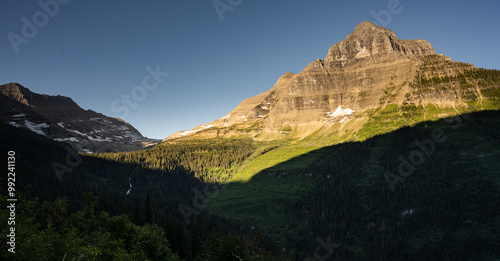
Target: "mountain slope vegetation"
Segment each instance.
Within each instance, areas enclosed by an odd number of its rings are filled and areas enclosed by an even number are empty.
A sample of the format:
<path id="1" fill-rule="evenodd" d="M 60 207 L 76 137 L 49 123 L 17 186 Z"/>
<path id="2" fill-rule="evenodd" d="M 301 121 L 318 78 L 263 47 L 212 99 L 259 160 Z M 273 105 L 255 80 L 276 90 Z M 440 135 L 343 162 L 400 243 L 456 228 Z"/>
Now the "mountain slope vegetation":
<path id="1" fill-rule="evenodd" d="M 90 192 L 99 197 L 95 213 L 105 212 L 113 216 L 125 215 L 140 226 L 144 224 L 144 201 L 150 193 L 154 222 L 165 229 L 173 254 L 183 250 L 183 258 L 189 260 L 197 255 L 207 255 L 205 244 L 224 246 L 232 243 L 216 241 L 226 237 L 209 232 L 218 230 L 237 234 L 226 238 L 233 240 L 260 227 L 267 239 L 256 245 L 278 253 L 281 247 L 295 260 L 318 255 L 339 260 L 423 260 L 473 260 L 477 257 L 487 260 L 499 259 L 500 195 L 500 164 L 500 113 L 496 111 L 485 111 L 434 121 L 430 121 L 407 127 L 362 141 L 354 141 L 315 149 L 302 142 L 254 142 L 250 140 L 221 140 L 211 143 L 201 140 L 162 144 L 153 149 L 119 154 L 80 155 L 82 162 L 69 173 L 65 173 L 61 183 L 50 164 L 55 161 L 64 163 L 69 152 L 65 145 L 7 125 L 2 125 L 2 151 L 15 150 L 19 157 L 19 188 L 31 183 L 31 192 L 45 201 L 57 200 L 61 197 L 68 198 L 68 211 L 73 214 L 84 209 L 82 191 Z M 210 196 L 198 201 L 204 208 L 196 209 L 194 188 L 204 194 L 207 184 L 218 184 L 218 193 L 209 188 Z M 183 204 L 195 210 L 189 217 L 188 224 L 179 208 Z M 247 177 L 239 177 L 247 168 L 258 173 Z M 321 248 L 321 242 L 326 242 L 332 247 L 325 249 Z M 136 218 L 137 204 L 141 206 L 138 210 L 140 218 Z"/>

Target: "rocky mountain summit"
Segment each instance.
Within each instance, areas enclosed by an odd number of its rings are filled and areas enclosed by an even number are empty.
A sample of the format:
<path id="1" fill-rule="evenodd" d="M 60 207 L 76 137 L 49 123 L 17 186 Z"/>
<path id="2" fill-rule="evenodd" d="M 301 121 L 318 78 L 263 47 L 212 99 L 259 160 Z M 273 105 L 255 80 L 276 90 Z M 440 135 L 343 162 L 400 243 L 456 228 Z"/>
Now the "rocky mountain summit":
<path id="1" fill-rule="evenodd" d="M 325 62 L 343 66 L 349 65 L 368 57 L 374 59 L 384 57 L 413 59 L 423 55 L 435 54 L 435 50 L 430 43 L 424 40 L 401 40 L 396 37 L 394 32 L 388 29 L 381 27 L 370 22 L 363 22 L 355 28 L 355 30 L 344 40 L 334 45 L 330 48 L 326 57 Z"/>
<path id="2" fill-rule="evenodd" d="M 71 98 L 62 96 L 53 96 L 33 93 L 28 89 L 16 83 L 0 85 L 0 121 L 18 127 L 28 128 L 32 131 L 58 141 L 67 142 L 80 151 L 89 152 L 109 152 L 137 150 L 154 144 L 158 141 L 143 137 L 134 127 L 118 118 L 111 118 L 91 110 L 85 110 L 78 106 Z"/>
<path id="3" fill-rule="evenodd" d="M 313 134 L 324 136 L 364 136 L 359 131 L 368 125 L 379 126 L 372 130 L 376 133 L 383 133 L 397 126 L 411 125 L 421 121 L 435 119 L 466 112 L 489 109 L 500 109 L 499 97 L 500 71 L 479 69 L 470 64 L 451 61 L 449 57 L 436 53 L 430 43 L 424 40 L 399 40 L 393 31 L 368 22 L 363 22 L 344 40 L 331 46 L 324 60 L 318 59 L 309 64 L 299 74 L 285 73 L 270 90 L 245 100 L 227 115 L 210 123 L 198 126 L 191 130 L 179 132 L 168 137 L 167 140 L 188 137 L 193 135 L 197 137 L 236 136 L 246 135 L 258 139 L 275 139 L 279 137 L 294 137 L 303 138 Z"/>

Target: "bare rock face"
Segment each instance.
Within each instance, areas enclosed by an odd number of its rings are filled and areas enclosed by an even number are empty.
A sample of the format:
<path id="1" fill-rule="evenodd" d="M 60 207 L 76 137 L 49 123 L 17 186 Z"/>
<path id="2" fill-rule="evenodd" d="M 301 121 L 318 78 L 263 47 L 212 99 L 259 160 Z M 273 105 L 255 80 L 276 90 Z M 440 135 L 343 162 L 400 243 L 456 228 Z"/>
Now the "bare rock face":
<path id="1" fill-rule="evenodd" d="M 423 120 L 432 114 L 429 105 L 450 113 L 437 115 L 443 117 L 459 113 L 458 106 L 464 110 L 498 109 L 499 80 L 489 81 L 499 75 L 498 71 L 479 69 L 469 64 L 450 61 L 449 57 L 436 53 L 430 43 L 424 40 L 399 40 L 392 31 L 368 22 L 363 22 L 344 40 L 332 46 L 324 60 L 318 59 L 309 64 L 299 74 L 285 73 L 270 90 L 245 100 L 236 108 L 224 117 L 189 131 L 179 132 L 166 139 L 170 139 L 193 135 L 209 137 L 222 136 L 247 135 L 264 138 L 272 133 L 281 134 L 294 130 L 295 135 L 305 137 L 320 129 L 329 129 L 339 131 L 338 125 L 343 126 L 351 122 L 351 133 L 370 120 L 371 112 L 388 106 L 403 116 L 419 114 L 404 114 L 408 110 L 423 110 Z"/>
<path id="2" fill-rule="evenodd" d="M 394 32 L 385 28 L 381 27 L 370 22 L 364 22 L 357 26 L 353 33 L 348 36 L 345 40 L 332 46 L 329 51 L 325 59 L 326 63 L 334 63 L 344 65 L 349 65 L 355 62 L 359 59 L 370 58 L 390 57 L 394 59 L 401 58 L 412 59 L 424 55 L 435 54 L 434 48 L 426 40 L 401 40 L 396 37 Z"/>
<path id="3" fill-rule="evenodd" d="M 67 142 L 77 149 L 86 152 L 109 152 L 137 150 L 154 144 L 158 141 L 143 137 L 134 127 L 120 119 L 112 118 L 90 110 L 84 110 L 80 107 L 69 97 L 44 95 L 37 94 L 16 83 L 11 83 L 4 85 L 0 85 L 0 121 L 18 127 L 27 128 L 37 133 L 58 141 Z"/>

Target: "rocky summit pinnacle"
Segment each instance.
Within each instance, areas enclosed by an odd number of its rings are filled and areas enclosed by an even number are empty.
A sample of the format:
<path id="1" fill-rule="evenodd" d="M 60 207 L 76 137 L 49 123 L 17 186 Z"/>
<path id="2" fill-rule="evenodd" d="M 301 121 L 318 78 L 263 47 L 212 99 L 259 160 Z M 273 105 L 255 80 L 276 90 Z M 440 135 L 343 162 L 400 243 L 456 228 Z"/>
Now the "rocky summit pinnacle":
<path id="1" fill-rule="evenodd" d="M 451 61 L 449 57 L 436 53 L 430 43 L 424 40 L 399 40 L 393 31 L 376 25 L 370 22 L 363 22 L 344 40 L 332 46 L 324 60 L 318 59 L 310 63 L 299 74 L 287 73 L 280 77 L 274 86 L 265 92 L 243 101 L 232 111 L 223 117 L 207 124 L 198 126 L 189 131 L 182 131 L 168 137 L 170 139 L 189 137 L 220 137 L 249 136 L 257 139 L 302 138 L 314 135 L 321 137 L 331 136 L 335 139 L 358 139 L 363 128 L 373 128 L 364 132 L 370 135 L 392 130 L 397 126 L 411 125 L 425 120 L 441 118 L 459 113 L 488 109 L 500 109 L 500 71 L 479 69 L 470 64 Z"/>
<path id="2" fill-rule="evenodd" d="M 330 62 L 339 62 L 339 65 L 347 65 L 358 59 L 379 57 L 384 56 L 395 56 L 398 58 L 413 58 L 424 55 L 435 54 L 435 50 L 430 43 L 424 40 L 402 40 L 398 39 L 393 31 L 374 24 L 367 21 L 358 25 L 353 32 L 344 40 L 332 46 L 329 51 L 325 61 Z"/>
<path id="3" fill-rule="evenodd" d="M 369 21 L 365 21 L 356 26 L 355 30 L 353 32 L 350 36 L 352 37 L 361 35 L 370 34 L 383 33 L 395 36 L 394 32 L 386 28 L 376 25 Z"/>

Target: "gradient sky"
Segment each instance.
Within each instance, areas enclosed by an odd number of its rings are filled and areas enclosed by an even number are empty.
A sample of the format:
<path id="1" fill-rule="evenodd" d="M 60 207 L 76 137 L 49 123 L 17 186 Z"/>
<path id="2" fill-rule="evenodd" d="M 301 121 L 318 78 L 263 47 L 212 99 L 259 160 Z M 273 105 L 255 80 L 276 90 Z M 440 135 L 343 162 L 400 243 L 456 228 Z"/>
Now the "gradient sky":
<path id="1" fill-rule="evenodd" d="M 92 1 L 72 0 L 63 5 L 43 22 L 43 8 L 35 1 L 18 1 L 11 0 L 0 3 L 0 83 L 17 82 L 37 93 L 69 96 L 84 109 L 91 109 L 112 117 L 122 117 L 138 129 L 143 135 L 154 138 L 163 138 L 177 131 L 189 129 L 224 116 L 246 98 L 254 96 L 271 88 L 279 77 L 286 72 L 297 73 L 317 58 L 323 59 L 332 45 L 342 40 L 353 31 L 356 25 L 364 21 L 372 21 L 393 30 L 400 39 L 427 39 L 438 52 L 450 56 L 452 60 L 471 63 L 477 67 L 500 69 L 499 35 L 500 17 L 500 1 L 457 1 L 399 0 L 401 12 L 389 12 L 388 5 L 391 1 L 321 0 L 315 1 L 267 0 L 217 0 L 231 7 L 231 11 L 224 12 L 221 20 L 211 0 L 152 0 Z M 25 37 L 28 43 L 20 43 L 16 54 L 8 36 L 10 32 L 23 38 L 23 16 L 32 23 L 34 15 L 40 26 L 35 36 Z M 158 64 L 161 71 L 170 73 L 155 89 L 139 91 L 143 79 L 148 73 L 146 67 L 156 68 Z M 124 112 L 112 108 L 112 103 L 123 96 L 134 92 L 147 95 L 124 117 Z M 390 20 L 378 20 L 372 13 L 389 13 Z"/>

